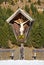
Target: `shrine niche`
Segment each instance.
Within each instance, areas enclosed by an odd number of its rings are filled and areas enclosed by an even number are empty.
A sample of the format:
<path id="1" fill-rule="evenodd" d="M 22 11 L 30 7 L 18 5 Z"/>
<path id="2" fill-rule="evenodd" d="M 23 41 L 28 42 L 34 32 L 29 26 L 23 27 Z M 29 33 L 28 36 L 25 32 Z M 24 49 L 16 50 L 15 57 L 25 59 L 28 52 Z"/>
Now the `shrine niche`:
<path id="1" fill-rule="evenodd" d="M 30 29 L 34 20 L 23 10 L 19 8 L 17 11 L 6 20 L 7 22 L 8 23 L 12 26 L 14 34 L 17 40 L 17 41 L 22 42 L 26 42 L 26 39 L 28 35 Z"/>

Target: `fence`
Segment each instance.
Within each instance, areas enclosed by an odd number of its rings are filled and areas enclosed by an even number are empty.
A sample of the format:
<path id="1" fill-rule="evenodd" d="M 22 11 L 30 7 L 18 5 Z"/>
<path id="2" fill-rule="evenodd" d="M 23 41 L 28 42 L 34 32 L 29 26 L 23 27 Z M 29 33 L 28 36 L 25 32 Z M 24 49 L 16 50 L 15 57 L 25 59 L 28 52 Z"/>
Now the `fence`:
<path id="1" fill-rule="evenodd" d="M 12 57 L 13 55 L 15 51 L 16 50 L 8 49 L 0 49 L 0 60 L 7 59 L 11 59 L 11 55 Z"/>
<path id="2" fill-rule="evenodd" d="M 13 57 L 13 59 L 16 60 L 20 60 L 20 47 L 19 47 L 15 49 L 0 49 L 0 60 L 5 60 L 12 59 L 12 55 Z M 32 49 L 25 47 L 24 48 L 24 59 L 26 60 L 30 60 L 34 59 L 34 56 L 36 56 L 36 59 L 39 60 L 44 60 L 44 49 Z"/>
<path id="3" fill-rule="evenodd" d="M 44 60 L 44 49 L 36 49 L 34 50 L 33 51 L 33 57 L 35 54 L 36 58 L 36 59 L 40 60 Z"/>

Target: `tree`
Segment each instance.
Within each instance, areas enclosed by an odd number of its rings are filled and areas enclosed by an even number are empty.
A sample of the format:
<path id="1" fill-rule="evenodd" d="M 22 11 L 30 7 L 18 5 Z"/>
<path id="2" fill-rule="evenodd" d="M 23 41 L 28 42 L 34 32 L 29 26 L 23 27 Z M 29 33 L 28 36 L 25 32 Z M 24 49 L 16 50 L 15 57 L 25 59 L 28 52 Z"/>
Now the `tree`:
<path id="1" fill-rule="evenodd" d="M 38 0 L 37 4 L 38 2 L 38 5 L 42 5 L 41 4 L 40 0 Z"/>
<path id="2" fill-rule="evenodd" d="M 3 0 L 0 0 L 0 4 L 3 3 Z"/>
<path id="3" fill-rule="evenodd" d="M 31 37 L 27 40 L 29 40 L 29 46 L 31 44 L 33 47 L 38 48 L 44 47 L 44 24 L 43 26 L 44 22 L 43 23 L 44 19 L 44 16 L 43 18 L 44 14 L 39 14 L 35 15 L 34 13 L 35 17 L 34 16 L 35 20 L 35 21 L 30 32 L 30 36 L 28 37 Z"/>
<path id="4" fill-rule="evenodd" d="M 6 5 L 6 1 L 7 2 L 13 5 L 15 4 L 13 0 L 0 0 L 0 4 L 4 2 L 5 2 Z"/>
<path id="5" fill-rule="evenodd" d="M 28 0 L 28 2 L 31 2 L 31 0 Z"/>
<path id="6" fill-rule="evenodd" d="M 0 6 L 0 47 L 8 48 L 9 46 L 8 46 L 8 40 L 11 39 L 11 37 L 13 38 L 12 36 L 14 34 L 10 35 L 10 28 L 9 25 L 6 23 L 6 20 L 14 12 L 9 7 L 8 9 L 5 9 L 5 8 L 1 8 L 1 6 Z M 11 36 L 11 37 L 10 37 Z M 15 38 L 14 38 L 15 39 Z"/>
<path id="7" fill-rule="evenodd" d="M 43 15 L 44 13 L 44 8 L 43 10 Z"/>
<path id="8" fill-rule="evenodd" d="M 22 2 L 23 2 L 23 0 L 19 0 Z"/>
<path id="9" fill-rule="evenodd" d="M 18 0 L 15 0 L 15 2 L 18 2 Z"/>
<path id="10" fill-rule="evenodd" d="M 25 8 L 24 8 L 26 12 L 30 13 L 29 12 L 29 6 L 25 5 Z"/>
<path id="11" fill-rule="evenodd" d="M 30 7 L 30 9 L 31 9 L 33 14 L 34 14 L 38 11 L 37 10 L 33 3 L 32 3 Z"/>

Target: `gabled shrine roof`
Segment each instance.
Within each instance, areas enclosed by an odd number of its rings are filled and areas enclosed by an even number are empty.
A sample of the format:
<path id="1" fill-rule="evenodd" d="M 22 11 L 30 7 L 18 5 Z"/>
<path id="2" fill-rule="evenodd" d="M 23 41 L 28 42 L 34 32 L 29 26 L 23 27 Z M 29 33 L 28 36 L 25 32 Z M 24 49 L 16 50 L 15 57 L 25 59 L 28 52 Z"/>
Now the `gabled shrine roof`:
<path id="1" fill-rule="evenodd" d="M 8 24 L 13 18 L 14 18 L 18 15 L 17 14 L 21 13 L 23 16 L 27 18 L 30 22 L 34 21 L 35 20 L 31 18 L 33 17 L 30 17 L 28 13 L 23 10 L 19 8 L 15 13 L 14 13 L 6 20 Z"/>

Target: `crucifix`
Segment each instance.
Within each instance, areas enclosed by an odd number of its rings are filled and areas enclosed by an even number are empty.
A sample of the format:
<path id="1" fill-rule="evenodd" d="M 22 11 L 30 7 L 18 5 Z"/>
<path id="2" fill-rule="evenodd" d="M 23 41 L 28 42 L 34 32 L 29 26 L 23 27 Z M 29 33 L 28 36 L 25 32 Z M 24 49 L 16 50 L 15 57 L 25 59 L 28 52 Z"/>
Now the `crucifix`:
<path id="1" fill-rule="evenodd" d="M 24 22 L 22 22 L 19 18 L 19 22 L 17 21 L 13 21 L 16 23 L 19 25 L 20 25 L 20 35 L 23 35 L 24 27 L 24 25 L 30 20 L 28 20 Z"/>

